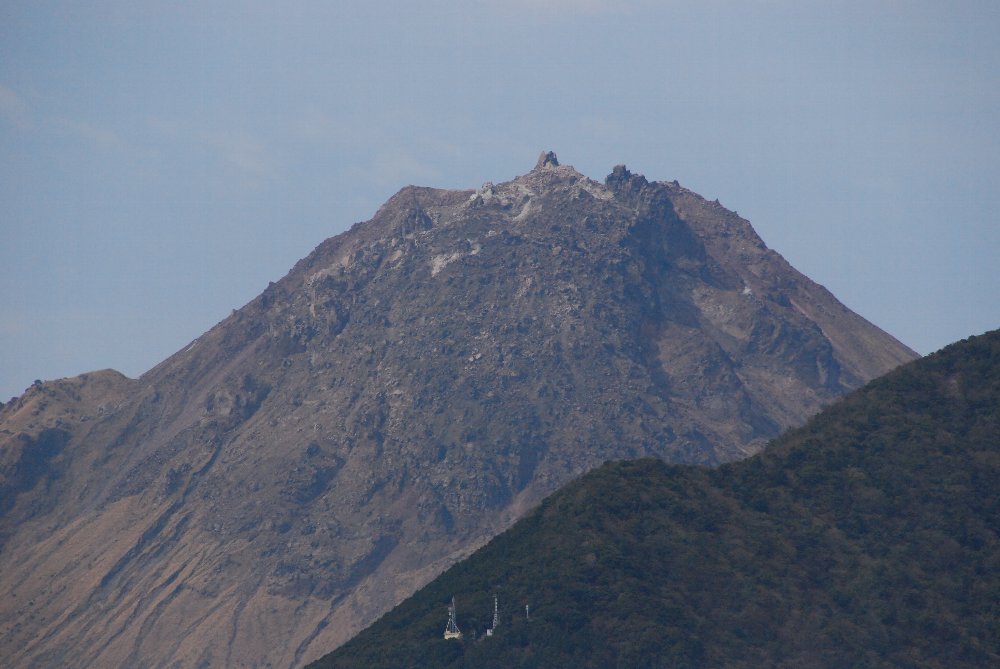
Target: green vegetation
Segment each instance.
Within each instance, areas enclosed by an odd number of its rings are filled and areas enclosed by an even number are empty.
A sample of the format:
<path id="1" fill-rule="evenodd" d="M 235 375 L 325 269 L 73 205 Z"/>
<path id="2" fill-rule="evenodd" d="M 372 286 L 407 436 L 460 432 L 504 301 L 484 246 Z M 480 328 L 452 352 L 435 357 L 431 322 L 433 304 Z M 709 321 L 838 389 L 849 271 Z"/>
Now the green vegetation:
<path id="1" fill-rule="evenodd" d="M 490 667 L 938 667 L 943 668 L 1000 666 L 1000 331 L 967 340 L 887 375 L 836 404 L 805 426 L 776 440 L 760 456 L 712 470 L 669 465 L 653 460 L 608 463 L 552 495 L 532 514 L 414 595 L 344 646 L 310 666 L 318 668 Z M 452 595 L 458 602 L 458 623 L 466 636 L 458 642 L 441 639 Z M 499 593 L 502 620 L 495 636 L 486 639 L 494 593 Z M 524 603 L 531 603 L 531 621 L 524 619 Z"/>

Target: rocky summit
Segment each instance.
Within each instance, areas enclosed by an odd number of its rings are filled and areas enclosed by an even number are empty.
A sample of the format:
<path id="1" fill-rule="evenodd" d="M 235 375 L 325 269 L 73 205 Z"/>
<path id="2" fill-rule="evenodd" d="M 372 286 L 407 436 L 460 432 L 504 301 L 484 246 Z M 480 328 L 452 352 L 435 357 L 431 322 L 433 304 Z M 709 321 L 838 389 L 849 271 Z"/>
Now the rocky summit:
<path id="1" fill-rule="evenodd" d="M 754 453 L 782 429 L 802 423 L 832 399 L 916 356 L 911 350 L 852 312 L 766 247 L 745 219 L 673 183 L 651 182 L 620 165 L 600 184 L 544 152 L 533 170 L 508 182 L 462 191 L 406 187 L 370 219 L 324 242 L 254 300 L 137 380 L 106 371 L 35 385 L 0 411 L 0 653 L 7 666 L 123 667 L 298 666 L 346 640 L 447 567 L 494 536 L 562 484 L 608 459 L 654 456 L 676 463 L 718 464 Z"/>

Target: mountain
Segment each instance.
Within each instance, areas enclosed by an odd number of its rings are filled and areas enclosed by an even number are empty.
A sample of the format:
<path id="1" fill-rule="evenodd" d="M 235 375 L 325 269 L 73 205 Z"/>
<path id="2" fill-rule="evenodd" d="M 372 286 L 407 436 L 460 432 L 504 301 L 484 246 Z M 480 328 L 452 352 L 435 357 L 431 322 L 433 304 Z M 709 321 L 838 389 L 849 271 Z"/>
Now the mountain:
<path id="1" fill-rule="evenodd" d="M 0 411 L 0 653 L 10 666 L 296 666 L 346 640 L 447 567 L 496 535 L 557 487 L 608 459 L 654 456 L 673 462 L 715 464 L 744 457 L 852 388 L 916 356 L 912 351 L 850 311 L 766 247 L 746 221 L 672 183 L 652 183 L 617 166 L 602 185 L 545 154 L 528 174 L 466 192 L 406 187 L 390 199 L 370 220 L 324 242 L 264 293 L 137 380 L 108 371 L 36 385 Z"/>
<path id="2" fill-rule="evenodd" d="M 1000 354 L 1000 330 L 952 346 L 883 377 L 827 409 L 802 428 L 780 437 L 758 456 L 713 470 L 646 460 L 609 463 L 566 486 L 506 532 L 438 578 L 339 649 L 309 666 L 313 669 L 491 667 L 906 667 L 975 668 L 1000 665 Z M 443 640 L 445 604 L 455 598 L 462 640 Z M 492 622 L 494 593 L 498 595 L 501 614 L 493 636 L 483 635 Z"/>

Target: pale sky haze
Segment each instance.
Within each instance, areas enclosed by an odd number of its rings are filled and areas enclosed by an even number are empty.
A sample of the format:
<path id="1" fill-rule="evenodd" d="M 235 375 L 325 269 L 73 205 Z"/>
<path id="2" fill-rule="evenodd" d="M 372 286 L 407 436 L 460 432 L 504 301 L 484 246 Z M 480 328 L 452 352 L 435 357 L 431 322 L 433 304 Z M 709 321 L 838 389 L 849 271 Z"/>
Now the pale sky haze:
<path id="1" fill-rule="evenodd" d="M 0 400 L 19 394 L 35 379 L 52 379 L 110 366 L 136 377 L 247 302 L 324 239 L 372 216 L 380 204 L 406 184 L 467 188 L 527 172 L 543 148 L 599 181 L 619 162 L 653 180 L 675 180 L 749 219 L 767 244 L 853 309 L 923 354 L 1000 324 L 1000 2 L 884 2 L 514 0 L 486 2 L 58 2 L 6 0 L 0 14 Z"/>

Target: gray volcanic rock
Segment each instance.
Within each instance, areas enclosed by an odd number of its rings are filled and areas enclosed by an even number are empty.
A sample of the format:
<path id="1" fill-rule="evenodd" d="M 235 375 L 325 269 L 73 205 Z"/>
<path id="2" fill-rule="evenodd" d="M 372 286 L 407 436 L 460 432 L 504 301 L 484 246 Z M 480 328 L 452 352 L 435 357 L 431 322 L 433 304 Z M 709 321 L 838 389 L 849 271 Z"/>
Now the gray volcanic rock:
<path id="1" fill-rule="evenodd" d="M 369 220 L 323 243 L 260 296 L 136 381 L 107 371 L 38 385 L 0 411 L 0 653 L 10 666 L 258 666 L 294 666 L 334 647 L 496 533 L 561 484 L 607 459 L 654 455 L 676 462 L 712 464 L 743 457 L 846 391 L 916 356 L 912 351 L 850 311 L 764 246 L 747 222 L 674 184 L 653 183 L 618 166 L 601 185 L 544 153 L 530 174 L 467 192 L 404 187 Z"/>

